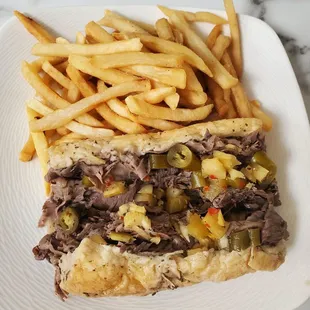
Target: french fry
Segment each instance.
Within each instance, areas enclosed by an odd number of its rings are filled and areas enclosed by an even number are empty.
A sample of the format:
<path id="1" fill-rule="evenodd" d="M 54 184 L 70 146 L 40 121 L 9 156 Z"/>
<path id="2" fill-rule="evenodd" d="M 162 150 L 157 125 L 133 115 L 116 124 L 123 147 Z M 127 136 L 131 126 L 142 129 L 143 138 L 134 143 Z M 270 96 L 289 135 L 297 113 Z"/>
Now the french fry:
<path id="1" fill-rule="evenodd" d="M 48 143 L 44 133 L 42 132 L 37 133 L 33 132 L 31 132 L 31 134 L 36 153 L 39 159 L 43 176 L 43 177 L 47 174 L 48 170 L 48 159 L 49 161 L 48 152 Z M 27 113 L 28 121 L 31 122 L 35 120 L 39 115 L 38 113 L 37 113 L 33 110 L 27 107 Z M 50 191 L 50 184 L 44 181 L 44 184 L 46 195 L 48 195 Z"/>
<path id="2" fill-rule="evenodd" d="M 177 28 L 170 26 L 172 27 L 173 35 L 174 33 L 175 42 L 179 44 L 183 45 L 184 41 L 183 35 Z"/>
<path id="3" fill-rule="evenodd" d="M 93 21 L 91 21 L 86 25 L 85 30 L 87 37 L 87 39 L 92 38 L 95 42 L 100 43 L 110 43 L 114 41 L 114 39 L 112 35 L 110 34 L 104 29 L 99 25 Z"/>
<path id="4" fill-rule="evenodd" d="M 52 65 L 57 65 L 67 60 L 65 59 L 67 58 L 59 57 L 41 57 L 31 62 L 31 67 L 32 65 L 33 70 L 37 71 L 37 72 L 41 70 L 42 66 L 45 61 L 49 61 Z"/>
<path id="5" fill-rule="evenodd" d="M 20 152 L 19 156 L 19 160 L 24 162 L 31 161 L 35 153 L 35 149 L 33 141 L 31 134 L 30 133 L 26 143 L 24 145 L 21 151 Z"/>
<path id="6" fill-rule="evenodd" d="M 143 45 L 138 38 L 128 40 L 111 42 L 112 43 L 86 45 L 80 44 L 72 44 L 42 43 L 38 43 L 33 46 L 32 51 L 32 55 L 43 56 L 56 56 L 67 57 L 71 54 L 86 56 L 100 55 L 109 54 L 113 54 L 122 52 L 139 51 L 142 49 Z"/>
<path id="7" fill-rule="evenodd" d="M 146 131 L 144 127 L 126 118 L 120 116 L 110 109 L 108 105 L 101 105 L 101 106 L 97 108 L 97 110 L 104 119 L 108 119 L 111 124 L 116 128 L 125 133 L 129 133 L 134 134 L 142 133 Z"/>
<path id="8" fill-rule="evenodd" d="M 119 99 L 115 98 L 108 101 L 107 104 L 111 110 L 115 112 L 117 114 L 134 122 L 136 122 L 136 116 L 130 112 L 126 104 L 125 104 L 121 101 Z"/>
<path id="9" fill-rule="evenodd" d="M 163 39 L 171 41 L 175 41 L 175 39 L 173 31 L 167 19 L 163 18 L 160 19 L 155 22 L 155 27 L 158 37 Z"/>
<path id="10" fill-rule="evenodd" d="M 232 90 L 233 98 L 234 105 L 237 111 L 237 112 L 240 117 L 251 117 L 252 115 L 252 111 L 250 103 L 248 99 L 245 91 L 242 84 L 239 82 L 238 84 L 231 89 Z M 225 51 L 222 58 L 222 62 L 224 66 L 233 76 L 237 76 L 237 73 L 233 65 L 229 55 L 227 51 Z"/>
<path id="11" fill-rule="evenodd" d="M 105 15 L 102 19 L 98 21 L 98 24 L 104 26 L 112 28 L 119 31 L 120 32 L 131 32 L 136 33 L 134 32 L 148 34 L 148 32 L 136 24 L 136 23 L 132 22 L 124 17 L 109 10 L 105 10 Z"/>
<path id="12" fill-rule="evenodd" d="M 175 94 L 167 96 L 164 100 L 167 105 L 168 105 L 171 110 L 175 110 L 178 106 L 180 99 L 180 95 L 177 93 L 175 93 Z"/>
<path id="13" fill-rule="evenodd" d="M 30 122 L 30 128 L 33 132 L 49 130 L 50 129 L 55 129 L 65 125 L 71 121 L 91 110 L 98 107 L 101 103 L 116 97 L 123 96 L 128 94 L 132 92 L 141 92 L 145 91 L 150 90 L 151 86 L 149 81 L 143 80 L 139 80 L 121 84 L 116 86 L 111 87 L 102 93 L 99 93 L 81 100 L 76 103 L 70 105 L 63 109 L 56 110 L 50 114 L 45 116 L 41 119 Z"/>
<path id="14" fill-rule="evenodd" d="M 78 70 L 70 64 L 69 64 L 66 71 L 72 82 L 76 85 L 83 96 L 84 97 L 88 97 L 94 94 L 95 92 L 93 89 L 83 76 L 79 70 Z"/>
<path id="15" fill-rule="evenodd" d="M 225 8 L 228 18 L 230 29 L 232 43 L 231 46 L 231 51 L 232 61 L 235 69 L 237 73 L 238 78 L 241 78 L 243 69 L 243 63 L 241 45 L 240 31 L 238 18 L 236 13 L 235 10 L 234 5 L 232 0 L 224 0 L 224 4 Z"/>
<path id="16" fill-rule="evenodd" d="M 229 46 L 231 42 L 231 38 L 223 35 L 219 35 L 214 45 L 211 50 L 214 56 L 219 60 L 221 60 L 224 53 Z"/>
<path id="17" fill-rule="evenodd" d="M 52 129 L 54 130 L 49 130 L 44 132 L 47 139 L 50 140 L 54 137 L 55 134 L 56 136 L 56 130 Z"/>
<path id="18" fill-rule="evenodd" d="M 264 112 L 260 107 L 260 103 L 256 100 L 252 100 L 251 103 L 252 112 L 254 117 L 259 119 L 261 120 L 263 124 L 263 128 L 265 131 L 269 131 L 271 130 L 273 125 L 272 118 L 265 113 Z"/>
<path id="19" fill-rule="evenodd" d="M 65 76 L 48 62 L 45 62 L 42 67 L 43 71 L 44 71 L 48 74 L 63 87 L 67 89 L 68 89 L 71 87 L 76 87 L 72 82 L 70 79 Z M 72 83 L 73 85 L 73 86 L 71 85 Z"/>
<path id="20" fill-rule="evenodd" d="M 235 78 L 229 74 L 229 73 L 215 57 L 202 40 L 189 26 L 183 16 L 174 14 L 170 18 L 172 24 L 180 30 L 183 34 L 187 42 L 188 46 L 202 58 L 210 69 L 213 74 L 213 78 L 223 89 L 230 88 L 234 86 L 238 83 L 238 79 Z"/>
<path id="21" fill-rule="evenodd" d="M 121 68 L 122 71 L 132 74 L 151 79 L 163 83 L 167 85 L 172 86 L 183 89 L 186 87 L 186 74 L 183 69 L 173 68 L 163 68 L 154 66 L 140 65 L 130 66 Z"/>
<path id="22" fill-rule="evenodd" d="M 261 108 L 261 105 L 259 101 L 257 100 L 252 100 L 251 103 L 253 105 L 257 107 L 257 108 Z"/>
<path id="23" fill-rule="evenodd" d="M 129 20 L 133 23 L 137 25 L 139 27 L 143 29 L 148 33 L 154 36 L 157 36 L 157 33 L 155 27 L 153 25 L 140 21 L 128 19 Z"/>
<path id="24" fill-rule="evenodd" d="M 195 22 L 205 22 L 215 24 L 227 24 L 228 22 L 227 20 L 215 14 L 208 12 L 196 12 L 195 15 Z"/>
<path id="25" fill-rule="evenodd" d="M 132 52 L 126 53 L 121 53 L 110 55 L 98 56 L 94 56 L 91 61 L 91 64 L 99 68 L 104 69 L 117 68 L 129 66 L 134 65 L 149 65 L 162 67 L 177 68 L 181 68 L 184 61 L 184 57 L 179 55 L 169 55 L 161 53 L 153 54 L 154 53 Z"/>
<path id="26" fill-rule="evenodd" d="M 123 83 L 136 80 L 139 78 L 131 74 L 125 73 L 119 70 L 115 69 L 106 69 L 104 70 L 97 67 L 93 66 L 88 58 L 82 56 L 74 55 L 70 55 L 69 58 L 69 64 L 70 64 L 77 69 L 85 73 L 89 74 L 98 78 L 109 84 L 114 85 Z"/>
<path id="27" fill-rule="evenodd" d="M 57 37 L 56 39 L 56 43 L 59 44 L 70 44 L 70 42 L 66 39 L 62 37 Z"/>
<path id="28" fill-rule="evenodd" d="M 38 74 L 38 73 L 31 70 L 31 65 L 24 61 L 22 63 L 22 73 L 26 81 L 45 99 L 55 108 L 59 109 L 63 109 L 71 105 L 70 103 L 62 98 L 56 93 L 52 90 L 46 85 L 44 83 Z M 86 115 L 82 115 L 76 120 L 82 123 L 90 126 L 97 127 L 101 127 L 102 125 L 98 120 L 87 114 Z M 57 126 L 60 127 L 62 126 Z"/>
<path id="29" fill-rule="evenodd" d="M 233 104 L 232 100 L 231 99 L 231 89 L 225 89 L 227 90 L 223 90 L 223 95 L 224 99 L 228 106 L 228 110 L 226 116 L 228 119 L 235 118 L 238 116 Z"/>
<path id="30" fill-rule="evenodd" d="M 14 11 L 14 14 L 19 20 L 30 34 L 32 34 L 39 42 L 44 43 L 51 43 L 55 42 L 55 37 L 51 34 L 41 25 L 31 18 L 26 16 L 18 11 Z"/>
<path id="31" fill-rule="evenodd" d="M 211 50 L 213 47 L 216 41 L 218 36 L 221 34 L 222 30 L 222 26 L 220 25 L 215 25 L 210 33 L 207 38 L 206 43 L 207 47 Z"/>
<path id="32" fill-rule="evenodd" d="M 180 98 L 180 95 L 177 93 L 170 95 L 166 97 L 165 98 L 164 100 L 166 104 L 171 108 L 169 109 L 175 110 L 178 106 Z M 153 88 L 163 88 L 167 87 L 167 85 L 154 81 L 151 80 L 152 89 Z"/>
<path id="33" fill-rule="evenodd" d="M 223 118 L 225 116 L 229 109 L 228 105 L 224 99 L 224 96 L 223 91 L 219 85 L 214 81 L 212 79 L 208 78 L 207 81 L 208 89 L 211 96 L 214 102 L 214 105 L 216 110 L 219 115 L 219 116 Z"/>
<path id="34" fill-rule="evenodd" d="M 132 121 L 127 118 L 121 116 L 113 111 L 109 106 L 110 101 L 112 101 L 112 106 L 113 104 L 115 105 L 114 101 L 118 99 L 112 99 L 108 101 L 107 100 L 107 105 L 103 104 L 101 105 L 96 109 L 101 116 L 105 119 L 109 120 L 112 126 L 113 126 L 121 131 L 125 133 L 131 133 L 133 134 L 142 133 L 146 131 L 144 127 L 137 123 Z M 98 81 L 98 86 L 97 84 L 98 92 L 100 93 L 104 92 L 107 88 L 105 84 L 101 81 Z"/>
<path id="35" fill-rule="evenodd" d="M 71 131 L 81 135 L 87 136 L 88 137 L 97 139 L 98 138 L 103 138 L 109 136 L 113 136 L 114 134 L 113 130 L 102 128 L 95 128 L 85 125 L 79 123 L 75 121 L 71 121 L 64 126 L 66 127 L 60 127 L 56 129 L 58 133 L 62 136 L 64 136 L 68 135 Z M 54 112 L 54 110 L 49 108 L 40 102 L 36 100 L 30 100 L 28 101 L 27 102 L 27 106 L 41 115 L 45 116 L 52 115 L 50 114 Z"/>
<path id="36" fill-rule="evenodd" d="M 186 89 L 188 90 L 202 92 L 203 90 L 203 89 L 198 79 L 197 78 L 195 73 L 191 67 L 191 66 L 186 63 L 183 64 L 183 69 L 185 70 L 186 74 Z"/>
<path id="37" fill-rule="evenodd" d="M 74 121 L 71 121 L 65 126 L 73 132 L 74 132 L 78 134 L 83 135 L 88 138 L 99 139 L 105 138 L 106 137 L 110 137 L 115 135 L 113 130 L 104 128 L 95 128 L 85 125 L 79 123 Z"/>
<path id="38" fill-rule="evenodd" d="M 213 76 L 210 70 L 205 63 L 197 54 L 187 47 L 174 42 L 168 41 L 163 39 L 148 35 L 137 33 L 133 33 L 135 34 L 128 35 L 140 38 L 141 42 L 148 48 L 154 51 L 167 54 L 182 55 L 184 56 L 186 62 L 192 66 L 200 70 L 205 73 L 209 76 Z"/>
<path id="39" fill-rule="evenodd" d="M 57 128 L 56 130 L 59 135 L 62 136 L 68 135 L 71 131 L 65 127 L 59 127 L 61 128 Z"/>
<path id="40" fill-rule="evenodd" d="M 60 63 L 54 66 L 56 69 L 62 73 L 66 72 L 66 69 L 68 65 L 68 60 L 65 61 Z M 49 63 L 52 65 L 50 62 Z"/>
<path id="41" fill-rule="evenodd" d="M 86 44 L 86 38 L 82 33 L 78 31 L 76 34 L 76 44 Z"/>
<path id="42" fill-rule="evenodd" d="M 64 136 L 57 140 L 52 143 L 52 145 L 58 145 L 63 143 L 67 143 L 76 142 L 76 141 L 86 139 L 86 137 L 82 135 L 72 132 L 65 136 Z"/>
<path id="43" fill-rule="evenodd" d="M 180 128 L 184 127 L 182 125 L 169 121 L 161 119 L 154 119 L 141 116 L 137 115 L 136 118 L 137 122 L 143 125 L 147 126 L 163 131 L 171 130 Z"/>
<path id="44" fill-rule="evenodd" d="M 151 104 L 157 104 L 161 102 L 167 97 L 176 93 L 176 88 L 174 87 L 161 87 L 163 88 L 159 88 L 153 89 L 147 92 L 142 93 L 138 95 L 137 96 L 143 100 Z"/>
<path id="45" fill-rule="evenodd" d="M 213 105 L 209 105 L 201 107 L 194 109 L 177 109 L 173 111 L 170 108 L 162 107 L 156 105 L 152 105 L 148 103 L 133 96 L 128 96 L 125 101 L 130 111 L 135 114 L 146 117 L 175 121 L 176 122 L 191 121 L 195 121 L 205 119 L 210 113 L 212 111 Z"/>
<path id="46" fill-rule="evenodd" d="M 134 122 L 136 122 L 136 117 L 131 113 L 126 105 L 127 104 L 125 104 L 117 98 L 115 98 L 108 101 L 107 100 L 107 104 L 111 110 L 117 114 Z M 104 82 L 99 80 L 98 83 L 98 89 L 103 90 L 101 89 L 106 89 L 106 87 L 105 85 L 101 85 L 102 83 L 104 84 Z"/>
<path id="47" fill-rule="evenodd" d="M 160 5 L 156 6 L 162 11 L 162 13 L 169 17 L 170 17 L 176 12 L 180 14 L 181 13 L 188 22 L 205 22 L 215 24 L 227 24 L 228 22 L 227 20 L 215 14 L 208 12 L 197 12 L 195 13 L 186 11 L 176 10 L 171 9 Z"/>
<path id="48" fill-rule="evenodd" d="M 71 103 L 73 103 L 77 102 L 80 98 L 81 93 L 80 92 L 79 88 L 73 83 L 75 82 L 71 82 L 70 85 L 69 90 L 68 88 L 67 100 Z"/>
<path id="49" fill-rule="evenodd" d="M 207 101 L 208 97 L 206 93 L 201 91 L 196 91 L 186 90 L 188 89 L 183 90 L 179 89 L 178 92 L 180 96 L 180 101 L 179 101 L 182 106 L 190 108 L 193 108 L 205 105 L 205 104 Z"/>
<path id="50" fill-rule="evenodd" d="M 225 51 L 222 57 L 221 61 L 228 72 L 235 77 L 237 77 L 237 73 L 235 69 L 231 59 L 227 51 Z"/>
<path id="51" fill-rule="evenodd" d="M 237 84 L 237 85 L 232 88 L 233 98 L 234 106 L 235 106 L 239 116 L 242 117 L 252 117 L 252 111 L 251 106 L 245 91 L 242 84 L 240 83 Z"/>

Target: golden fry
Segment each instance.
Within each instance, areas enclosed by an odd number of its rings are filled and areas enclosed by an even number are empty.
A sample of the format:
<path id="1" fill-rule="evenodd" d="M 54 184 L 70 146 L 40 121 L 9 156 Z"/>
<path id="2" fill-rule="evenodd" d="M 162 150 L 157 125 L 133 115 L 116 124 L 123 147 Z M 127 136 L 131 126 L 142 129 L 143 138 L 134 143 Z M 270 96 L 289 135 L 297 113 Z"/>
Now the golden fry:
<path id="1" fill-rule="evenodd" d="M 88 41 L 90 38 L 92 39 L 97 43 L 110 43 L 114 41 L 114 39 L 112 35 L 110 34 L 104 29 L 99 25 L 93 21 L 91 21 L 86 25 L 85 30 L 87 37 Z"/>
<path id="2" fill-rule="evenodd" d="M 106 69 L 104 70 L 99 68 L 92 65 L 90 60 L 86 57 L 75 55 L 70 55 L 69 60 L 69 64 L 70 64 L 77 69 L 85 73 L 89 74 L 98 78 L 109 84 L 113 85 L 120 84 L 126 82 L 133 81 L 138 79 L 139 78 L 131 74 L 128 74 L 116 69 Z"/>
<path id="3" fill-rule="evenodd" d="M 228 22 L 227 20 L 215 14 L 208 12 L 197 12 L 195 13 L 186 11 L 176 10 L 171 9 L 160 5 L 156 6 L 167 16 L 170 17 L 174 14 L 172 13 L 178 13 L 183 15 L 185 19 L 189 22 L 205 22 L 215 24 L 227 24 Z"/>
<path id="4" fill-rule="evenodd" d="M 31 161 L 35 153 L 35 149 L 33 141 L 31 134 L 30 133 L 27 141 L 20 152 L 19 156 L 19 160 L 24 162 Z"/>
<path id="5" fill-rule="evenodd" d="M 120 32 L 131 32 L 136 33 L 134 32 L 148 34 L 148 32 L 136 24 L 136 23 L 132 22 L 124 17 L 109 10 L 105 10 L 105 15 L 102 19 L 98 21 L 98 24 L 108 27 L 112 28 Z"/>
<path id="6" fill-rule="evenodd" d="M 34 36 L 39 42 L 44 43 L 51 43 L 55 42 L 55 37 L 51 34 L 41 25 L 35 21 L 31 18 L 26 16 L 18 11 L 14 11 L 14 14 L 24 26 L 28 32 Z"/>
<path id="7" fill-rule="evenodd" d="M 175 110 L 177 108 L 180 101 L 180 95 L 177 93 L 167 96 L 164 100 L 165 102 L 169 107 L 170 109 Z"/>
<path id="8" fill-rule="evenodd" d="M 77 44 L 72 44 L 42 43 L 38 43 L 33 46 L 32 51 L 32 55 L 43 56 L 56 56 L 67 57 L 72 54 L 84 56 L 88 56 L 109 54 L 113 54 L 122 52 L 139 51 L 141 50 L 143 46 L 138 38 L 133 39 L 102 44 L 101 43 L 89 45 Z"/>
<path id="9" fill-rule="evenodd" d="M 223 35 L 219 35 L 214 45 L 211 50 L 214 56 L 219 60 L 221 60 L 224 53 L 229 46 L 231 42 L 231 38 Z"/>
<path id="10" fill-rule="evenodd" d="M 56 93 L 52 90 L 46 85 L 44 83 L 38 74 L 31 69 L 31 65 L 24 61 L 22 64 L 22 72 L 24 77 L 29 84 L 45 99 L 51 104 L 52 104 L 55 109 L 62 109 L 70 106 L 70 103 L 62 98 Z M 82 123 L 91 126 L 98 127 L 102 127 L 102 124 L 97 120 L 89 115 L 85 114 L 87 115 L 82 115 L 76 120 Z M 60 127 L 62 126 L 57 126 Z"/>
<path id="11" fill-rule="evenodd" d="M 79 70 L 78 70 L 70 64 L 69 64 L 66 71 L 72 82 L 76 85 L 83 96 L 84 97 L 88 97 L 96 93 L 83 76 Z"/>
<path id="12" fill-rule="evenodd" d="M 163 131 L 171 130 L 180 128 L 184 127 L 182 125 L 169 121 L 161 119 L 148 118 L 146 117 L 141 116 L 137 115 L 136 118 L 137 122 L 146 126 L 147 126 Z"/>
<path id="13" fill-rule="evenodd" d="M 248 99 L 245 91 L 242 84 L 239 82 L 238 84 L 231 89 L 232 90 L 233 98 L 234 105 L 236 109 L 239 116 L 242 117 L 251 117 L 252 115 L 252 111 L 250 103 Z M 237 74 L 227 51 L 225 51 L 222 58 L 222 62 L 224 66 L 233 76 L 237 76 Z"/>
<path id="14" fill-rule="evenodd" d="M 167 19 L 163 18 L 160 19 L 155 22 L 155 26 L 158 37 L 163 39 L 171 41 L 175 41 L 175 39 L 173 31 Z"/>
<path id="15" fill-rule="evenodd" d="M 82 33 L 78 31 L 76 34 L 76 44 L 86 44 L 86 38 Z"/>
<path id="16" fill-rule="evenodd" d="M 138 80 L 121 84 L 113 87 L 111 87 L 104 92 L 103 93 L 99 93 L 81 100 L 76 103 L 70 105 L 63 109 L 56 110 L 50 114 L 45 116 L 41 119 L 30 122 L 30 128 L 33 132 L 49 130 L 50 129 L 55 129 L 65 125 L 74 119 L 99 106 L 101 103 L 116 97 L 123 96 L 129 93 L 134 92 L 141 92 L 149 90 L 151 86 L 149 81 L 142 80 Z"/>
<path id="17" fill-rule="evenodd" d="M 35 133 L 36 132 L 31 132 L 31 134 L 35 149 L 40 162 L 42 173 L 44 177 L 47 174 L 48 170 L 48 159 L 49 161 L 48 152 L 48 142 L 43 132 Z M 38 113 L 37 113 L 33 110 L 27 107 L 27 111 L 28 121 L 31 122 L 35 120 L 39 115 Z M 48 195 L 50 191 L 50 184 L 44 181 L 44 188 L 45 186 L 46 195 Z"/>
<path id="18" fill-rule="evenodd" d="M 174 87 L 161 87 L 163 88 L 159 88 L 153 89 L 147 92 L 142 93 L 138 95 L 137 96 L 143 100 L 151 104 L 157 104 L 163 101 L 167 97 L 176 93 L 176 88 Z"/>
<path id="19" fill-rule="evenodd" d="M 52 65 L 57 65 L 67 60 L 65 59 L 67 58 L 59 57 L 41 57 L 31 62 L 31 65 L 34 71 L 38 71 L 37 72 L 41 70 L 42 66 L 45 61 L 49 61 Z"/>
<path id="20" fill-rule="evenodd" d="M 263 128 L 265 131 L 269 131 L 271 130 L 273 125 L 272 118 L 262 111 L 260 107 L 260 103 L 256 100 L 252 100 L 254 101 L 251 101 L 251 105 L 253 116 L 261 120 L 263 124 Z"/>
<path id="21" fill-rule="evenodd" d="M 231 47 L 231 51 L 232 61 L 234 65 L 234 67 L 237 73 L 238 78 L 241 78 L 243 69 L 243 63 L 241 45 L 240 31 L 238 18 L 234 7 L 233 0 L 224 0 L 224 4 L 228 18 L 230 29 L 232 42 Z"/>
<path id="22" fill-rule="evenodd" d="M 112 110 L 110 108 L 108 104 L 109 104 L 110 100 L 106 104 L 102 104 L 96 109 L 101 116 L 105 119 L 109 121 L 110 124 L 116 128 L 125 133 L 129 133 L 133 134 L 142 133 L 146 131 L 144 127 L 139 124 L 121 116 L 116 113 Z M 98 89 L 99 93 L 100 93 L 104 92 L 107 88 L 101 80 L 99 84 L 98 82 Z"/>
<path id="23" fill-rule="evenodd" d="M 177 15 L 174 13 L 170 18 L 172 24 L 180 30 L 183 34 L 187 42 L 188 46 L 202 58 L 210 69 L 213 75 L 213 79 L 224 89 L 232 87 L 238 83 L 238 79 L 235 78 L 229 74 L 208 48 L 201 38 L 196 34 L 194 30 L 192 30 L 185 20 L 181 14 Z"/>
<path id="24" fill-rule="evenodd" d="M 203 120 L 209 115 L 214 105 L 209 105 L 201 107 L 194 109 L 177 109 L 173 111 L 170 108 L 162 107 L 156 105 L 152 105 L 142 100 L 138 99 L 133 96 L 128 96 L 125 101 L 128 107 L 131 112 L 138 115 L 151 118 L 155 118 L 174 121 L 178 122 Z"/>
<path id="25" fill-rule="evenodd" d="M 100 56 L 94 56 L 91 61 L 91 64 L 99 68 L 104 69 L 117 68 L 129 66 L 134 65 L 149 65 L 162 67 L 175 68 L 181 68 L 183 65 L 184 57 L 177 55 L 169 55 L 161 53 L 153 54 L 155 53 L 131 52 L 122 53 Z"/>
<path id="26" fill-rule="evenodd" d="M 152 36 L 138 33 L 134 33 L 133 36 L 138 37 L 145 46 L 151 50 L 162 53 L 168 54 L 179 55 L 183 55 L 187 63 L 196 68 L 200 70 L 210 76 L 213 76 L 210 70 L 202 59 L 193 51 L 187 47 L 174 42 L 173 42 Z"/>
<path id="27" fill-rule="evenodd" d="M 121 70 L 127 73 L 129 73 L 154 80 L 163 83 L 167 85 L 172 86 L 183 89 L 186 87 L 186 74 L 183 69 L 173 68 L 165 68 L 152 66 L 142 65 L 133 65 L 135 66 L 130 66 L 122 68 Z"/>
<path id="28" fill-rule="evenodd" d="M 193 108 L 205 105 L 205 104 L 207 101 L 208 97 L 206 93 L 201 91 L 196 91 L 186 90 L 188 89 L 183 90 L 179 89 L 178 92 L 180 96 L 180 104 L 185 107 L 192 108 Z"/>
<path id="29" fill-rule="evenodd" d="M 188 90 L 202 92 L 203 90 L 203 89 L 194 71 L 191 67 L 191 66 L 185 63 L 183 65 L 183 69 L 185 70 L 186 74 L 186 89 Z"/>
<path id="30" fill-rule="evenodd" d="M 207 47 L 211 50 L 213 47 L 216 41 L 217 37 L 221 34 L 222 30 L 222 26 L 220 25 L 215 25 L 210 33 L 207 38 L 206 43 Z"/>
<path id="31" fill-rule="evenodd" d="M 109 136 L 113 136 L 114 134 L 113 130 L 102 128 L 95 128 L 85 125 L 79 123 L 75 121 L 71 121 L 64 126 L 66 127 L 60 127 L 56 129 L 58 133 L 62 136 L 64 136 L 68 135 L 71 131 L 84 136 L 96 139 L 99 138 L 103 138 Z M 40 102 L 36 100 L 30 100 L 27 102 L 27 106 L 43 116 L 47 116 L 52 114 L 55 111 L 45 106 Z"/>

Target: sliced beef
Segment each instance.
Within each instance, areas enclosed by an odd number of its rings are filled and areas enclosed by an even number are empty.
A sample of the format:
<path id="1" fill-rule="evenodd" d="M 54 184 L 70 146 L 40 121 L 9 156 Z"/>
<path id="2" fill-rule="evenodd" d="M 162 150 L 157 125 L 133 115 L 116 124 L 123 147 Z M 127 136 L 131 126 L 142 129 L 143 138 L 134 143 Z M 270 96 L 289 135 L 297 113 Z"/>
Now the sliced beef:
<path id="1" fill-rule="evenodd" d="M 191 172 L 178 169 L 174 168 L 170 168 L 168 169 L 163 169 L 155 170 L 151 171 L 149 175 L 150 179 L 150 183 L 154 185 L 155 187 L 164 188 L 176 187 L 181 189 L 185 189 L 190 187 L 191 182 L 190 181 Z"/>
<path id="2" fill-rule="evenodd" d="M 289 236 L 289 234 L 287 230 L 287 224 L 277 212 L 272 209 L 271 209 L 266 212 L 264 220 L 264 226 L 262 230 L 262 243 L 268 245 L 274 246 L 275 245 L 283 239 L 287 239 Z"/>
<path id="3" fill-rule="evenodd" d="M 118 211 L 118 208 L 122 205 L 126 203 L 131 202 L 133 201 L 136 194 L 140 187 L 140 182 L 137 181 L 129 185 L 127 191 L 123 194 L 108 198 L 105 198 L 102 193 L 102 192 L 95 189 L 89 190 L 87 194 L 86 192 L 85 198 L 87 205 L 93 206 L 104 210 L 114 211 Z"/>
<path id="4" fill-rule="evenodd" d="M 212 135 L 207 131 L 205 136 L 202 141 L 192 140 L 186 143 L 186 144 L 192 151 L 201 156 L 210 155 L 216 150 L 224 151 L 235 155 L 239 157 L 244 159 L 251 158 L 255 152 L 267 149 L 266 148 L 265 143 L 265 138 L 263 134 L 257 131 L 250 134 L 244 137 L 228 138 L 222 138 Z M 228 144 L 231 147 L 227 147 Z"/>
<path id="5" fill-rule="evenodd" d="M 139 158 L 137 155 L 130 153 L 126 153 L 126 154 L 121 156 L 120 159 L 124 166 L 135 174 L 142 180 L 147 176 L 149 171 L 147 162 L 148 162 L 146 157 Z"/>
<path id="6" fill-rule="evenodd" d="M 88 165 L 84 162 L 83 161 L 79 161 L 74 165 L 66 168 L 60 169 L 58 169 L 50 168 L 45 178 L 47 182 L 50 182 L 57 178 L 61 177 L 64 178 L 76 179 L 80 179 L 82 175 L 90 176 L 94 176 L 101 180 L 103 176 L 109 172 L 117 162 L 117 161 L 112 162 L 107 165 L 108 166 L 102 165 Z"/>
<path id="7" fill-rule="evenodd" d="M 201 190 L 197 189 L 188 189 L 184 191 L 186 192 L 185 193 L 189 198 L 189 208 L 195 212 L 201 215 L 207 213 L 208 208 L 212 207 L 212 203 L 208 200 L 205 199 L 202 195 Z"/>
<path id="8" fill-rule="evenodd" d="M 130 244 L 121 244 L 121 251 L 123 252 L 127 251 L 136 254 L 149 256 L 168 253 L 181 250 L 184 251 L 192 248 L 195 243 L 192 238 L 189 242 L 177 234 L 172 240 L 172 241 L 164 240 L 157 245 L 153 243 L 142 241 L 140 243 Z"/>

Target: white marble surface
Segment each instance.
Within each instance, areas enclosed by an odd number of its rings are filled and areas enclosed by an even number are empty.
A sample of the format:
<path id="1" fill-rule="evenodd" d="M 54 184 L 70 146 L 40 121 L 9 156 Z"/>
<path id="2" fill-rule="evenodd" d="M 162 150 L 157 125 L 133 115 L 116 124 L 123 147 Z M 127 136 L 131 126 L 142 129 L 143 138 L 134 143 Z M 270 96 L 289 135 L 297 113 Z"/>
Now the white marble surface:
<path id="1" fill-rule="evenodd" d="M 251 15 L 262 19 L 275 29 L 282 41 L 288 54 L 300 85 L 309 117 L 310 115 L 310 38 L 309 34 L 310 22 L 309 16 L 310 10 L 310 0 L 235 0 L 235 5 L 239 13 Z M 131 1 L 121 0 L 55 0 L 0 0 L 0 26 L 12 16 L 12 12 L 15 8 L 26 12 L 37 7 L 47 7 L 85 5 L 109 5 L 152 4 L 162 3 L 166 5 L 177 6 L 187 6 L 217 9 L 223 9 L 223 5 L 221 0 L 193 0 L 189 1 L 183 0 L 167 0 L 163 1 L 155 0 L 133 0 Z M 297 310 L 310 310 L 310 299 L 309 300 Z M 292 101 L 292 112 L 294 105 Z"/>

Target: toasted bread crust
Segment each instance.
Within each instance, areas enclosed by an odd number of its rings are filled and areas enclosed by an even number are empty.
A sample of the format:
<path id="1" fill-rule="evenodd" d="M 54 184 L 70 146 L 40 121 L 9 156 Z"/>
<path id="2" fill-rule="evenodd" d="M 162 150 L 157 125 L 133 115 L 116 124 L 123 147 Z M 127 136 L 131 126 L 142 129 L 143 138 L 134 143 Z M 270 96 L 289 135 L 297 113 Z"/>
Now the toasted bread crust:
<path id="1" fill-rule="evenodd" d="M 73 164 L 79 160 L 83 160 L 88 164 L 105 164 L 100 155 L 114 151 L 121 153 L 130 152 L 141 155 L 151 152 L 165 152 L 176 143 L 185 143 L 191 139 L 202 140 L 208 130 L 210 134 L 222 137 L 232 136 L 237 137 L 242 137 L 247 135 L 254 131 L 262 129 L 262 123 L 259 119 L 251 118 L 240 118 L 238 119 L 231 119 L 205 123 L 196 124 L 178 129 L 163 132 L 144 134 L 137 134 L 125 135 L 99 140 L 81 140 L 76 142 L 66 143 L 51 147 L 49 151 L 50 162 L 49 163 L 50 167 L 57 169 L 67 167 Z"/>
<path id="2" fill-rule="evenodd" d="M 61 273 L 61 288 L 71 294 L 96 297 L 134 295 L 147 295 L 162 290 L 187 286 L 204 281 L 212 281 L 219 282 L 224 281 L 257 271 L 272 271 L 276 269 L 285 261 L 285 245 L 281 243 L 275 247 L 249 248 L 240 252 L 230 252 L 223 250 L 203 249 L 185 257 L 179 252 L 170 253 L 156 256 L 141 256 L 125 252 L 121 253 L 118 247 L 107 245 L 100 245 L 86 238 L 74 252 L 63 256 L 60 263 Z"/>

